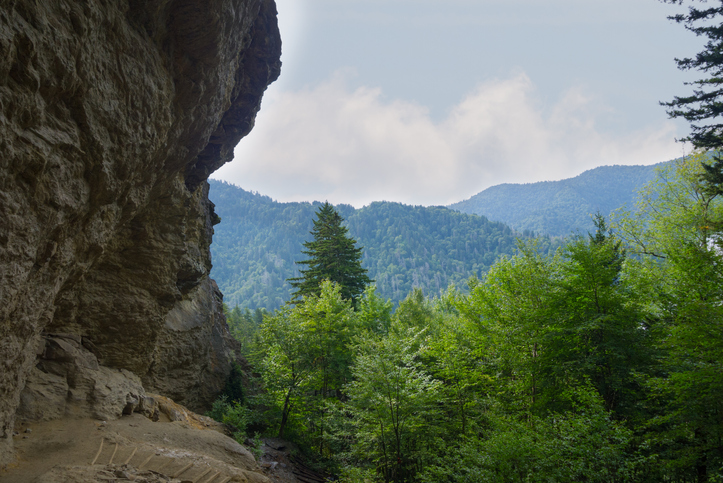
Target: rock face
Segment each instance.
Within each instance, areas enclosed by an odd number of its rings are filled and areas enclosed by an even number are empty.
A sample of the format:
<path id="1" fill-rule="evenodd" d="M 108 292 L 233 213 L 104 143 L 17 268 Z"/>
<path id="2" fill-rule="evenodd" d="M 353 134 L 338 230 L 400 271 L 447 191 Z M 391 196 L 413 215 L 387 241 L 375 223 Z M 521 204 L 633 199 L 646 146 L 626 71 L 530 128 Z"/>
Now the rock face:
<path id="1" fill-rule="evenodd" d="M 35 421 L 51 420 L 74 415 L 81 416 L 90 415 L 99 419 L 115 419 L 124 414 L 129 414 L 138 409 L 146 394 L 139 378 L 134 374 L 124 369 L 114 369 L 99 365 L 96 356 L 86 348 L 81 337 L 67 334 L 49 334 L 44 336 L 45 348 L 27 378 L 25 387 L 21 393 L 21 403 L 16 415 L 26 420 Z"/>
<path id="2" fill-rule="evenodd" d="M 187 297 L 177 303 L 166 316 L 164 322 L 164 330 L 158 335 L 152 365 L 143 377 L 144 386 L 150 391 L 162 394 L 189 407 L 197 410 L 210 407 L 217 394 L 222 390 L 230 371 L 228 361 L 234 359 L 239 346 L 230 334 L 222 310 L 221 294 L 214 281 L 207 277 L 190 292 Z"/>
<path id="3" fill-rule="evenodd" d="M 265 87 L 279 75 L 280 44 L 274 0 L 66 0 L 62 1 L 0 0 L 0 463 L 9 458 L 14 419 L 23 395 L 23 415 L 47 418 L 76 409 L 112 412 L 142 391 L 141 379 L 149 389 L 166 393 L 193 408 L 205 405 L 222 386 L 233 350 L 219 307 L 219 293 L 209 278 L 212 225 L 217 218 L 207 197 L 206 176 L 231 158 L 234 145 L 251 130 Z M 104 393 L 103 377 L 126 394 Z M 50 406 L 38 406 L 44 392 Z"/>

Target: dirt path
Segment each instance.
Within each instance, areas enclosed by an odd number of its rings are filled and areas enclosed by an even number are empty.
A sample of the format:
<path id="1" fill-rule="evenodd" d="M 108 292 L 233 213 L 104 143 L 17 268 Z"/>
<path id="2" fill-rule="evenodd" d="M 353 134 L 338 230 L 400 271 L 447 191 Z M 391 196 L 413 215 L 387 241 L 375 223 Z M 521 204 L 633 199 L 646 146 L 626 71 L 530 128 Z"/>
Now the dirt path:
<path id="1" fill-rule="evenodd" d="M 130 415 L 115 421 L 104 422 L 88 419 L 73 420 L 67 419 L 47 422 L 17 425 L 14 438 L 19 461 L 0 472 L 0 482 L 16 483 L 95 482 L 119 481 L 156 482 L 173 481 L 199 483 L 219 483 L 238 482 L 265 483 L 269 481 L 248 451 L 230 438 L 216 431 L 198 429 L 185 422 L 153 422 L 141 415 Z"/>
<path id="2" fill-rule="evenodd" d="M 92 460 L 94 451 L 98 448 L 100 441 L 103 437 L 103 431 L 99 421 L 87 419 L 71 421 L 61 420 L 39 423 L 16 425 L 15 429 L 18 434 L 13 437 L 18 456 L 18 462 L 4 472 L 0 472 L 0 481 L 19 483 L 29 482 L 58 465 L 72 465 L 89 464 Z"/>

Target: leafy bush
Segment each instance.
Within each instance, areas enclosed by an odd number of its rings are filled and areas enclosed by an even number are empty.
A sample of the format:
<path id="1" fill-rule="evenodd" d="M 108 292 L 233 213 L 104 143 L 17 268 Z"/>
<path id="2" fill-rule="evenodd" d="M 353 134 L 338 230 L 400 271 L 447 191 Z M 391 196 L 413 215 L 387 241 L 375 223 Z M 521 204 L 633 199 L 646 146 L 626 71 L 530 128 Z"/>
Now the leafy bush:
<path id="1" fill-rule="evenodd" d="M 238 402 L 229 403 L 227 396 L 222 395 L 213 403 L 211 411 L 207 412 L 206 416 L 210 417 L 217 421 L 222 423 L 229 427 L 232 432 L 234 439 L 241 444 L 245 441 L 247 426 L 253 422 L 253 414 L 251 409 Z"/>
<path id="2" fill-rule="evenodd" d="M 263 455 L 264 452 L 262 448 L 263 443 L 261 439 L 261 436 L 259 432 L 254 432 L 253 443 L 251 451 L 254 455 L 256 460 L 259 461 Z"/>
<path id="3" fill-rule="evenodd" d="M 223 422 L 223 417 L 227 410 L 230 405 L 227 396 L 221 395 L 213 404 L 211 410 L 205 413 L 205 416 L 210 417 L 218 422 Z"/>
<path id="4" fill-rule="evenodd" d="M 229 406 L 223 416 L 222 422 L 233 430 L 233 436 L 236 441 L 242 444 L 246 437 L 246 428 L 253 420 L 252 411 L 240 403 L 236 402 Z"/>

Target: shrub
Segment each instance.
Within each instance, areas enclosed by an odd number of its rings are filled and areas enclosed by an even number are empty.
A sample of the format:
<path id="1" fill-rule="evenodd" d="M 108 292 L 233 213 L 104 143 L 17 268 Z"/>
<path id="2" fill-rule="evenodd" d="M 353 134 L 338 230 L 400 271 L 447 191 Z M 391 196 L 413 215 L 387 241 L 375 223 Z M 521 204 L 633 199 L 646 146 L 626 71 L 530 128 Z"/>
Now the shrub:
<path id="1" fill-rule="evenodd" d="M 230 406 L 228 399 L 225 395 L 221 395 L 213 404 L 211 410 L 205 413 L 205 416 L 210 417 L 216 421 L 222 423 L 224 415 L 227 411 Z"/>
<path id="2" fill-rule="evenodd" d="M 253 414 L 251 410 L 238 402 L 229 403 L 227 396 L 222 395 L 213 403 L 211 411 L 207 412 L 205 415 L 213 419 L 226 425 L 231 431 L 234 439 L 241 444 L 244 442 L 248 425 L 253 422 Z"/>

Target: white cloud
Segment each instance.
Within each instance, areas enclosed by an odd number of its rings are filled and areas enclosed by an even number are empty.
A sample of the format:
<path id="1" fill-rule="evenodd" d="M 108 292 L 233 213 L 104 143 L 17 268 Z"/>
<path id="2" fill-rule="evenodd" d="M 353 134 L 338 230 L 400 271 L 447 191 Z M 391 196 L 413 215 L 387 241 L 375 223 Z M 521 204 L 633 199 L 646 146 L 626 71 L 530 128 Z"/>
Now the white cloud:
<path id="1" fill-rule="evenodd" d="M 543 109 L 530 79 L 523 72 L 508 79 L 483 83 L 452 109 L 445 120 L 434 123 L 424 107 L 408 102 L 385 99 L 380 89 L 366 88 L 350 89 L 345 80 L 349 74 L 340 73 L 321 85 L 295 92 L 270 90 L 265 99 L 254 130 L 236 149 L 236 159 L 219 170 L 214 176 L 282 201 L 323 200 L 360 206 L 376 200 L 398 201 L 411 204 L 445 204 L 465 199 L 487 187 L 504 182 L 529 182 L 568 178 L 600 164 L 649 164 L 680 156 L 682 147 L 674 142 L 675 128 L 670 121 L 621 136 L 612 136 L 598 128 L 596 121 L 607 109 L 579 89 L 570 90 L 549 109 Z"/>

